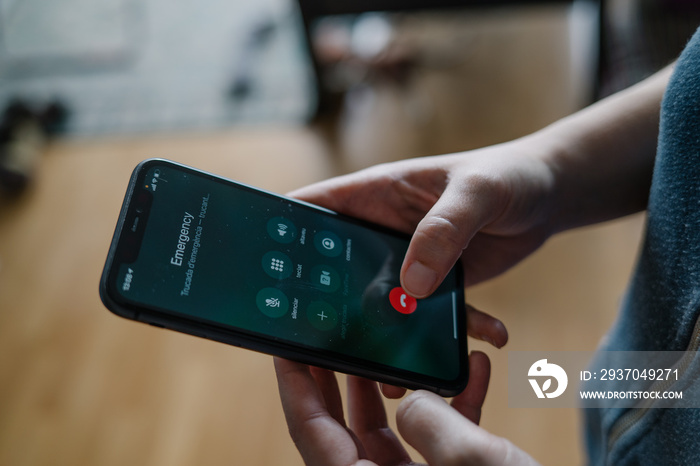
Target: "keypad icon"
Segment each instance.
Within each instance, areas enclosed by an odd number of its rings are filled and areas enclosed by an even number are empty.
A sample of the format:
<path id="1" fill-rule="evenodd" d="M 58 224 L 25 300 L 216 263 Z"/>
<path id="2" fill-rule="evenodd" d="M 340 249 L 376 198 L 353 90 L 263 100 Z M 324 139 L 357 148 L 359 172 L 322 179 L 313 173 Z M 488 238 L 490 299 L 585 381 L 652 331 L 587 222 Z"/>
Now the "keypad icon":
<path id="1" fill-rule="evenodd" d="M 270 267 L 272 271 L 283 273 L 284 271 L 284 261 L 279 259 L 272 258 Z"/>
<path id="2" fill-rule="evenodd" d="M 265 272 L 271 277 L 277 279 L 284 279 L 289 277 L 292 273 L 293 268 L 291 259 L 284 253 L 277 251 L 269 251 L 263 256 L 261 264 Z"/>

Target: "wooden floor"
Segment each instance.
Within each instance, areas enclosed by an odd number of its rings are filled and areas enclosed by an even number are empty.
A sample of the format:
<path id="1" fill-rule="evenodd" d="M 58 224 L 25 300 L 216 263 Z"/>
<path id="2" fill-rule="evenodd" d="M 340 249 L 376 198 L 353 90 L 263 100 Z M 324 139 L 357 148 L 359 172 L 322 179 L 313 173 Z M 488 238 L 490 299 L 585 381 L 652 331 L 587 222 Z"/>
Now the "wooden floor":
<path id="1" fill-rule="evenodd" d="M 244 128 L 209 133 L 55 142 L 48 147 L 31 188 L 19 199 L 0 202 L 0 466 L 49 465 L 273 465 L 301 463 L 285 429 L 270 357 L 120 319 L 103 308 L 98 296 L 98 280 L 129 174 L 136 162 L 149 157 L 166 157 L 281 193 L 346 170 L 388 160 L 473 147 L 509 139 L 534 130 L 576 109 L 576 89 L 571 85 L 565 23 L 559 10 L 543 9 L 534 14 L 498 16 L 484 13 L 469 26 L 470 55 L 456 70 L 419 73 L 408 87 L 398 88 L 379 84 L 360 94 L 343 115 L 336 143 L 330 144 L 317 130 L 302 127 Z M 612 321 L 634 259 L 642 225 L 640 216 L 555 237 L 531 258 L 499 279 L 467 291 L 470 303 L 503 319 L 512 337 L 506 349 L 495 351 L 477 343 L 471 346 L 486 350 L 493 360 L 493 375 L 482 426 L 511 440 L 547 465 L 580 464 L 582 459 L 576 410 L 520 410 L 507 408 L 507 355 L 509 350 L 593 350 Z"/>

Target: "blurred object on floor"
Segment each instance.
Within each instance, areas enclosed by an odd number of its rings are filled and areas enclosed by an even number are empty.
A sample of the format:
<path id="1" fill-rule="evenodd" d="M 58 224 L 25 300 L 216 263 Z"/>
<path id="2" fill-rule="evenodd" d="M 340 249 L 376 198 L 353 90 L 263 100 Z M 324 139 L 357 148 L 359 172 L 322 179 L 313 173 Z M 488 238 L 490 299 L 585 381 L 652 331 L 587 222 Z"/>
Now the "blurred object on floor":
<path id="1" fill-rule="evenodd" d="M 503 10 L 515 7 L 536 7 L 546 4 L 559 4 L 568 7 L 576 3 L 598 4 L 599 0 L 442 0 L 436 1 L 416 0 L 404 1 L 386 0 L 374 1 L 366 0 L 352 1 L 298 0 L 304 22 L 305 36 L 308 42 L 319 90 L 319 114 L 332 113 L 337 109 L 340 95 L 369 74 L 387 66 L 387 51 L 396 48 L 392 41 L 392 27 L 407 16 L 430 15 L 441 10 L 448 15 L 466 16 L 478 10 Z"/>
<path id="2" fill-rule="evenodd" d="M 44 150 L 47 137 L 57 132 L 66 122 L 68 115 L 68 111 L 62 103 L 57 101 L 52 101 L 39 108 L 35 108 L 21 100 L 12 100 L 5 109 L 0 120 L 0 191 L 9 194 L 18 194 L 28 185 Z"/>
<path id="3" fill-rule="evenodd" d="M 213 0 L 174 4 L 166 0 L 105 0 L 97 3 L 87 0 L 58 0 L 47 3 L 41 0 L 0 2 L 0 108 L 16 96 L 31 102 L 59 98 L 72 109 L 73 114 L 65 129 L 66 133 L 84 135 L 120 133 L 124 134 L 224 127 L 235 123 L 304 122 L 314 110 L 315 100 L 309 61 L 302 38 L 302 27 L 295 4 L 286 0 L 262 0 L 254 2 L 224 2 Z M 229 92 L 234 76 L 246 75 L 254 83 L 244 99 L 230 99 Z M 268 24 L 275 32 L 265 43 L 256 43 L 249 38 L 260 23 Z M 240 59 L 255 54 L 255 60 Z"/>
<path id="4" fill-rule="evenodd" d="M 235 68 L 236 71 L 230 91 L 230 96 L 236 100 L 242 100 L 249 97 L 255 85 L 255 77 L 253 73 L 255 66 L 255 61 L 268 44 L 274 37 L 277 27 L 273 21 L 267 20 L 253 26 L 252 30 L 242 47 L 242 52 L 239 58 L 239 62 Z"/>
<path id="5" fill-rule="evenodd" d="M 604 5 L 601 44 L 601 57 L 599 97 L 604 97 L 639 82 L 675 60 L 700 24 L 700 3 L 695 0 L 605 0 Z"/>

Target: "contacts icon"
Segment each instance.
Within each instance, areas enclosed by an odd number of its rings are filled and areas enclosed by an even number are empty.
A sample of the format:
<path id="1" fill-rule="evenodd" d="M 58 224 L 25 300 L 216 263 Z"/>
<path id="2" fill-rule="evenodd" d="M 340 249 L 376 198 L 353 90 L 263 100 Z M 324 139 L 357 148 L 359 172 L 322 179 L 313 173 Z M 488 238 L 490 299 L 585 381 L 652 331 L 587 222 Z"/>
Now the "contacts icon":
<path id="1" fill-rule="evenodd" d="M 343 252 L 342 241 L 339 236 L 332 232 L 328 231 L 319 231 L 314 237 L 314 245 L 318 252 L 327 257 L 337 257 Z"/>

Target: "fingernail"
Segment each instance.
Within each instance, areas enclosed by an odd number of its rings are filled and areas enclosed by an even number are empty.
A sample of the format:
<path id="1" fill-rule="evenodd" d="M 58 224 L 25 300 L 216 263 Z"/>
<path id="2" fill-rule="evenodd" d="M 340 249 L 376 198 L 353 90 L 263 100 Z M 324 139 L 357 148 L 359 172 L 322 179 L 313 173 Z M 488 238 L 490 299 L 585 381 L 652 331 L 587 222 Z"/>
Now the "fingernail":
<path id="1" fill-rule="evenodd" d="M 413 296 L 421 298 L 427 296 L 432 290 L 437 281 L 438 276 L 436 272 L 419 262 L 413 262 L 408 268 L 405 274 L 403 284 L 406 291 Z"/>
<path id="2" fill-rule="evenodd" d="M 481 334 L 479 339 L 480 339 L 485 342 L 488 343 L 497 348 L 500 348 L 490 336 Z"/>

